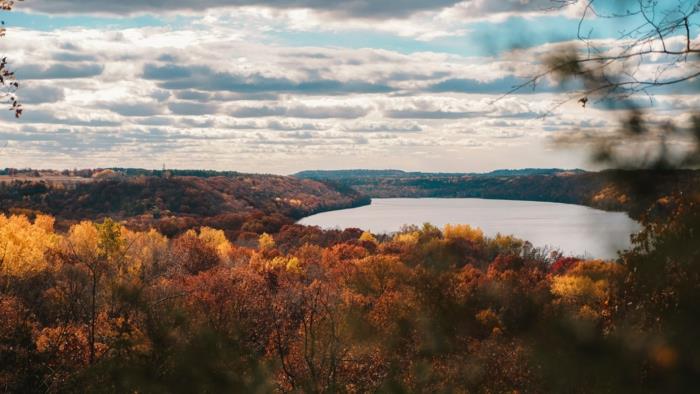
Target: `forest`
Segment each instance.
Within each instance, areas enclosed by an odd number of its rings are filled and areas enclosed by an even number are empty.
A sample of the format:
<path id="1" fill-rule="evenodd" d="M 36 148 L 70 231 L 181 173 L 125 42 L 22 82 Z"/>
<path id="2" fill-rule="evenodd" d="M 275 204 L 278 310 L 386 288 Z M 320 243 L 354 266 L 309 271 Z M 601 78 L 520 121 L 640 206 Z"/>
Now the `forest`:
<path id="1" fill-rule="evenodd" d="M 86 219 L 96 220 L 107 217 L 125 222 L 129 228 L 142 230 L 155 228 L 165 235 L 173 236 L 201 225 L 224 230 L 231 240 L 255 238 L 263 232 L 277 232 L 284 225 L 293 223 L 302 217 L 327 210 L 345 208 L 368 204 L 370 199 L 353 190 L 315 181 L 282 176 L 194 171 L 175 171 L 174 174 L 197 174 L 193 175 L 175 175 L 169 170 L 167 174 L 145 175 L 146 171 L 136 170 L 117 172 L 113 170 L 80 170 L 65 174 L 26 170 L 0 181 L 0 212 L 26 214 L 46 213 L 55 216 L 58 227 L 65 230 L 70 225 Z M 25 175 L 36 172 L 36 177 Z M 85 174 L 86 178 L 75 174 Z"/>
<path id="2" fill-rule="evenodd" d="M 35 179 L 0 183 L 0 307 L 5 318 L 0 335 L 0 387 L 3 392 L 348 392 L 550 392 L 585 387 L 582 391 L 681 392 L 694 385 L 700 366 L 697 353 L 698 285 L 698 196 L 693 171 L 663 171 L 649 194 L 635 179 L 651 179 L 649 172 L 624 173 L 625 182 L 615 182 L 610 173 L 534 173 L 464 177 L 455 185 L 442 178 L 388 178 L 306 180 L 293 177 L 240 174 L 209 176 L 145 175 L 86 170 L 87 182 L 50 181 L 46 172 Z M 514 198 L 556 199 L 585 191 L 599 195 L 605 193 L 645 225 L 629 251 L 621 252 L 616 262 L 578 259 L 545 250 L 509 236 L 488 237 L 468 225 L 407 227 L 397 234 L 371 234 L 357 229 L 331 230 L 295 225 L 294 220 L 318 211 L 366 204 L 369 199 L 357 190 L 415 196 L 416 190 L 465 193 L 505 193 Z M 424 189 L 404 187 L 410 181 Z M 619 196 L 628 195 L 633 205 Z M 424 186 L 437 181 L 435 189 Z"/>
<path id="3" fill-rule="evenodd" d="M 55 218 L 42 214 L 0 216 L 0 304 L 3 320 L 0 331 L 0 389 L 5 392 L 382 392 L 577 392 L 683 392 L 695 384 L 700 365 L 697 351 L 699 254 L 697 196 L 667 197 L 656 202 L 653 210 L 664 210 L 664 222 L 645 219 L 646 229 L 635 237 L 633 250 L 621 253 L 616 263 L 580 260 L 545 252 L 511 236 L 486 237 L 480 230 L 465 225 L 408 227 L 394 235 L 377 235 L 354 229 L 339 231 L 287 224 L 274 234 L 262 233 L 251 246 L 231 242 L 223 231 L 204 226 L 168 238 L 155 229 L 135 230 L 109 218 L 72 224 L 64 231 L 55 230 Z"/>

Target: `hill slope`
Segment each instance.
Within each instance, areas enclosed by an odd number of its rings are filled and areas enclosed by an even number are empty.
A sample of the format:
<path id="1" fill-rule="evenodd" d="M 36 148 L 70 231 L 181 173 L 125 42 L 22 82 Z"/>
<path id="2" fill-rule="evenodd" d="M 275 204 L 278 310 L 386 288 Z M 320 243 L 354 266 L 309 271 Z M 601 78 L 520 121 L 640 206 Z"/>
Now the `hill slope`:
<path id="1" fill-rule="evenodd" d="M 200 225 L 207 225 L 227 230 L 235 235 L 242 231 L 253 232 L 276 231 L 284 224 L 292 223 L 297 219 L 320 211 L 357 206 L 369 203 L 369 199 L 350 189 L 341 190 L 323 182 L 281 176 L 238 174 L 230 177 L 217 176 L 209 178 L 182 176 L 168 178 L 150 177 L 122 177 L 78 183 L 52 183 L 41 180 L 8 182 L 0 183 L 0 210 L 5 213 L 35 211 L 53 214 L 61 222 L 69 223 L 86 219 L 97 219 L 109 216 L 126 222 L 134 227 L 155 226 L 169 235 Z"/>

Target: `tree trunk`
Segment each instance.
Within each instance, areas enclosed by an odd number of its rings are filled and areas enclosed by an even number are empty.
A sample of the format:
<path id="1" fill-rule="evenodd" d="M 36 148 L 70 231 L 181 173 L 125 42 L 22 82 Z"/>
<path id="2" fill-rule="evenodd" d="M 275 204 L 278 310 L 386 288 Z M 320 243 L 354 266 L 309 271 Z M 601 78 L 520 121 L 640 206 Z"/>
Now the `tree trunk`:
<path id="1" fill-rule="evenodd" d="M 94 270 L 92 273 L 91 305 L 90 329 L 89 334 L 89 348 L 90 346 L 89 362 L 92 366 L 95 360 L 95 339 L 96 317 L 96 299 L 97 279 L 97 275 Z"/>

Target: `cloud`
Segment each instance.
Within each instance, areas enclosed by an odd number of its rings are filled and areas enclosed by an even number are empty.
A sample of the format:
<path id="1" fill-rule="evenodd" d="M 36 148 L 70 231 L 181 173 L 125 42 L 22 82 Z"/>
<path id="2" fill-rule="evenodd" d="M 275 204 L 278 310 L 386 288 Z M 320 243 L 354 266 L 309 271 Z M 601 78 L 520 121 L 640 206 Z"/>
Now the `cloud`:
<path id="1" fill-rule="evenodd" d="M 156 13 L 180 11 L 199 12 L 203 10 L 213 8 L 251 6 L 266 7 L 280 9 L 310 9 L 335 15 L 374 19 L 391 17 L 392 18 L 404 17 L 422 11 L 438 10 L 455 5 L 462 0 L 405 0 L 383 1 L 351 0 L 201 0 L 194 2 L 190 0 L 122 0 L 118 1 L 98 0 L 34 0 L 25 4 L 28 9 L 42 12 L 63 14 L 68 13 L 128 14 L 139 13 Z"/>
<path id="2" fill-rule="evenodd" d="M 86 61 L 90 62 L 94 62 L 98 60 L 96 55 L 90 54 L 84 54 L 72 52 L 65 51 L 61 51 L 53 54 L 52 56 L 54 61 L 61 62 L 84 62 Z"/>
<path id="3" fill-rule="evenodd" d="M 423 128 L 419 125 L 415 123 L 400 123 L 396 124 L 388 122 L 367 122 L 363 123 L 344 126 L 344 130 L 350 132 L 377 133 L 385 132 L 386 133 L 414 133 L 423 131 Z"/>
<path id="4" fill-rule="evenodd" d="M 240 107 L 228 112 L 229 115 L 234 117 L 241 118 L 254 118 L 263 117 L 280 116 L 284 116 L 287 112 L 287 108 L 280 106 L 258 106 L 256 107 Z"/>
<path id="5" fill-rule="evenodd" d="M 550 13 L 561 11 L 567 12 L 570 8 L 580 9 L 564 2 L 557 2 L 550 0 L 470 0 L 468 1 L 461 1 L 448 11 L 458 17 L 475 18 L 491 17 L 498 16 L 505 17 L 513 15 Z"/>
<path id="6" fill-rule="evenodd" d="M 120 115 L 128 117 L 149 117 L 162 114 L 164 110 L 162 106 L 156 103 L 148 102 L 124 102 L 120 103 L 114 103 L 106 104 L 104 107 Z"/>
<path id="7" fill-rule="evenodd" d="M 11 166 L 73 167 L 78 166 L 160 166 L 162 162 L 189 167 L 228 168 L 252 171 L 291 172 L 291 166 L 307 167 L 360 165 L 381 160 L 394 166 L 417 166 L 413 160 L 422 156 L 427 170 L 446 165 L 481 165 L 463 160 L 464 148 L 484 149 L 528 143 L 546 128 L 572 127 L 561 124 L 543 125 L 532 119 L 550 108 L 554 100 L 517 93 L 494 104 L 493 100 L 515 83 L 521 74 L 534 67 L 534 56 L 524 50 L 515 58 L 479 58 L 440 52 L 441 47 L 385 49 L 333 46 L 300 40 L 289 43 L 279 38 L 285 34 L 284 26 L 270 25 L 265 28 L 280 29 L 278 39 L 258 40 L 236 35 L 240 27 L 202 19 L 191 25 L 114 28 L 77 28 L 40 31 L 25 30 L 5 41 L 9 59 L 22 59 L 20 99 L 27 103 L 25 116 L 16 122 L 9 111 L 2 111 L 0 145 L 9 145 L 2 155 Z M 581 119 L 570 115 L 569 123 Z M 582 111 L 576 105 L 570 112 Z M 369 36 L 366 45 L 374 44 Z"/>
<path id="8" fill-rule="evenodd" d="M 211 95 L 209 93 L 193 90 L 185 90 L 183 91 L 177 91 L 175 94 L 177 98 L 182 100 L 201 101 L 207 101 L 211 99 Z"/>
<path id="9" fill-rule="evenodd" d="M 513 76 L 505 77 L 489 81 L 481 81 L 474 79 L 459 79 L 461 78 L 448 79 L 434 84 L 428 87 L 427 91 L 436 93 L 455 92 L 481 94 L 485 93 L 502 94 L 508 92 L 515 87 L 521 85 L 524 81 Z M 538 85 L 538 92 L 542 92 L 544 87 Z M 531 89 L 523 89 L 523 93 L 531 92 Z"/>
<path id="10" fill-rule="evenodd" d="M 32 104 L 55 103 L 64 100 L 65 96 L 65 89 L 61 87 L 37 83 L 35 82 L 23 82 L 18 93 L 21 98 L 21 102 L 24 104 Z"/>
<path id="11" fill-rule="evenodd" d="M 171 112 L 178 115 L 205 115 L 217 113 L 218 109 L 218 106 L 213 104 L 208 104 L 188 102 L 174 102 L 167 105 Z"/>
<path id="12" fill-rule="evenodd" d="M 396 119 L 454 119 L 473 118 L 486 115 L 486 112 L 480 111 L 455 111 L 433 110 L 409 109 L 403 109 L 399 110 L 388 110 L 384 112 L 384 115 L 389 118 Z"/>
<path id="13" fill-rule="evenodd" d="M 520 138 L 525 136 L 525 132 L 521 131 L 507 130 L 500 130 L 490 134 L 492 137 L 500 139 L 509 139 Z"/>
<path id="14" fill-rule="evenodd" d="M 55 79 L 65 79 L 88 78 L 98 76 L 105 70 L 103 65 L 91 63 L 82 63 L 78 64 L 56 64 L 45 66 L 35 64 L 21 65 L 16 68 L 16 74 L 19 79 L 26 80 Z"/>
<path id="15" fill-rule="evenodd" d="M 296 132 L 290 133 L 285 134 L 285 137 L 288 138 L 298 139 L 309 140 L 314 138 L 314 134 L 308 131 L 302 131 L 304 132 L 297 131 Z"/>
<path id="16" fill-rule="evenodd" d="M 33 109 L 29 111 L 25 111 L 24 115 L 20 119 L 16 121 L 23 124 L 50 124 L 55 125 L 78 126 L 103 127 L 109 127 L 120 126 L 120 122 L 108 119 L 102 117 L 90 116 L 79 117 L 72 114 L 65 114 L 69 116 L 60 116 L 53 111 L 42 109 Z M 0 119 L 7 121 L 8 120 L 12 121 L 14 117 L 9 111 L 0 111 Z"/>
<path id="17" fill-rule="evenodd" d="M 151 126 L 171 126 L 175 124 L 175 120 L 171 117 L 167 116 L 148 116 L 137 120 L 140 125 Z"/>
<path id="18" fill-rule="evenodd" d="M 302 123 L 290 121 L 271 120 L 266 123 L 265 127 L 272 130 L 287 131 L 313 131 L 324 130 L 328 128 L 328 126 L 312 123 Z M 310 133 L 304 133 L 305 136 Z"/>
<path id="19" fill-rule="evenodd" d="M 208 67 L 199 65 L 187 67 L 168 64 L 162 65 L 147 64 L 144 69 L 143 78 L 158 81 L 160 87 L 164 89 L 181 90 L 197 89 L 207 91 L 223 91 L 254 94 L 259 93 L 271 93 L 326 94 L 335 95 L 357 93 L 390 93 L 393 89 L 387 85 L 355 80 L 344 81 L 324 79 L 311 79 L 297 82 L 284 77 L 271 77 L 256 73 L 242 75 L 225 72 L 217 72 Z"/>
<path id="20" fill-rule="evenodd" d="M 228 112 L 228 115 L 239 118 L 254 118 L 271 117 L 275 116 L 280 117 L 284 116 L 294 118 L 321 119 L 335 118 L 348 119 L 354 119 L 366 116 L 371 110 L 361 106 L 345 106 L 341 105 L 331 106 L 311 106 L 300 104 L 295 104 L 287 106 L 280 105 L 247 107 L 240 107 Z"/>
<path id="21" fill-rule="evenodd" d="M 572 18 L 579 17 L 583 11 L 584 2 L 557 2 L 550 0 L 396 0 L 392 1 L 370 0 L 153 0 L 146 1 L 136 0 L 109 1 L 105 0 L 33 0 L 22 5 L 22 9 L 50 14 L 127 15 L 141 14 L 170 15 L 183 15 L 218 19 L 226 24 L 231 22 L 238 23 L 237 18 L 246 18 L 245 24 L 239 32 L 249 32 L 253 26 L 267 28 L 275 25 L 273 30 L 284 29 L 291 31 L 324 31 L 334 33 L 341 31 L 369 31 L 384 32 L 425 42 L 448 37 L 466 37 L 470 31 L 468 23 L 480 20 L 503 20 L 511 16 L 534 16 L 546 14 L 554 14 Z M 567 7 L 556 7 L 565 3 Z"/>
<path id="22" fill-rule="evenodd" d="M 340 105 L 336 106 L 316 106 L 296 105 L 287 110 L 286 115 L 291 117 L 317 119 L 333 118 L 354 119 L 366 116 L 370 111 L 370 109 L 360 106 L 344 106 Z"/>
<path id="23" fill-rule="evenodd" d="M 195 73 L 201 72 L 210 73 L 209 69 L 201 67 L 188 67 L 171 64 L 160 65 L 148 64 L 144 67 L 143 78 L 164 81 L 191 77 Z"/>

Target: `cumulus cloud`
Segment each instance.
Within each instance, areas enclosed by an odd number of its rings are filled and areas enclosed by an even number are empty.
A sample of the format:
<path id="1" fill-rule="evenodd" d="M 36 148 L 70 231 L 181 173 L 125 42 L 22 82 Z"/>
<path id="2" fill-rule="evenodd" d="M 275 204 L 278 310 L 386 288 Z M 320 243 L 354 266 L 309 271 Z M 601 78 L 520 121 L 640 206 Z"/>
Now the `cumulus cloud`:
<path id="1" fill-rule="evenodd" d="M 103 127 L 112 127 L 119 126 L 121 122 L 107 118 L 103 116 L 95 116 L 91 115 L 85 116 L 71 116 L 74 114 L 64 114 L 60 111 L 56 111 L 44 109 L 33 109 L 30 111 L 26 111 L 24 115 L 16 122 L 23 124 L 44 124 L 53 125 L 76 126 Z M 6 120 L 11 120 L 15 117 L 8 111 L 0 111 L 0 119 Z"/>
<path id="2" fill-rule="evenodd" d="M 183 100 L 202 101 L 206 101 L 211 99 L 212 97 L 210 93 L 194 90 L 183 90 L 175 92 L 176 98 Z"/>
<path id="3" fill-rule="evenodd" d="M 291 105 L 278 105 L 247 107 L 239 107 L 227 113 L 232 117 L 242 118 L 284 117 L 314 119 L 328 119 L 332 118 L 353 119 L 364 117 L 369 113 L 370 109 L 362 106 L 345 106 L 341 105 L 333 106 L 312 106 L 301 104 L 293 104 Z"/>
<path id="4" fill-rule="evenodd" d="M 151 166 L 165 162 L 197 167 L 282 172 L 292 163 L 301 167 L 360 165 L 367 162 L 412 163 L 405 158 L 423 157 L 430 166 L 435 160 L 456 160 L 462 157 L 461 149 L 486 149 L 523 144 L 546 128 L 571 127 L 563 124 L 539 124 L 533 120 L 550 108 L 553 101 L 517 94 L 494 103 L 496 98 L 522 79 L 524 73 L 534 65 L 534 56 L 524 50 L 514 59 L 465 56 L 440 52 L 440 46 L 423 51 L 343 46 L 251 39 L 249 35 L 238 35 L 237 28 L 204 18 L 192 26 L 158 26 L 118 29 L 78 28 L 40 31 L 24 30 L 6 41 L 8 58 L 23 60 L 15 68 L 23 84 L 18 96 L 27 104 L 25 116 L 16 122 L 9 111 L 2 111 L 0 145 L 9 145 L 0 159 L 14 159 L 5 166 Z M 127 7 L 157 7 L 159 2 L 125 2 L 107 6 L 124 13 Z M 36 0 L 45 7 L 73 2 Z M 582 110 L 577 105 L 569 110 L 575 114 Z M 388 5 L 366 3 L 368 7 L 384 7 Z M 319 6 L 319 12 L 332 12 Z M 579 120 L 573 115 L 566 122 Z M 186 8 L 195 3 L 180 4 Z"/>
<path id="5" fill-rule="evenodd" d="M 527 80 L 512 75 L 488 81 L 482 81 L 474 79 L 470 79 L 454 78 L 441 81 L 430 86 L 427 90 L 431 92 L 440 93 L 451 92 L 476 93 L 503 94 L 510 91 L 514 88 L 523 84 Z M 550 86 L 546 81 L 537 86 L 537 92 L 553 91 Z M 522 93 L 536 92 L 531 89 L 522 89 Z"/>
<path id="6" fill-rule="evenodd" d="M 200 0 L 196 2 L 189 0 L 122 0 L 118 1 L 96 0 L 87 1 L 79 0 L 34 0 L 26 6 L 33 10 L 50 13 L 103 13 L 126 14 L 150 12 L 187 11 L 199 11 L 210 8 L 253 6 L 261 6 L 282 9 L 310 9 L 340 15 L 367 18 L 401 17 L 422 11 L 433 10 L 438 10 L 457 4 L 461 0 L 406 0 L 384 1 L 350 0 Z"/>
<path id="7" fill-rule="evenodd" d="M 188 102 L 173 102 L 168 105 L 168 107 L 172 113 L 179 115 L 204 115 L 213 114 L 218 111 L 218 106 L 211 104 L 198 103 Z"/>
<path id="8" fill-rule="evenodd" d="M 98 57 L 93 54 L 80 53 L 72 52 L 64 50 L 60 50 L 55 52 L 52 56 L 53 60 L 57 62 L 94 62 L 98 61 Z"/>
<path id="9" fill-rule="evenodd" d="M 49 85 L 50 84 L 43 84 L 35 82 L 22 83 L 21 95 L 23 104 L 32 104 L 55 103 L 61 101 L 65 98 L 65 91 L 62 87 Z"/>
<path id="10" fill-rule="evenodd" d="M 496 1 L 490 0 L 470 0 L 468 1 L 462 1 L 457 4 L 448 11 L 456 17 L 476 18 L 491 17 L 505 17 L 513 15 L 550 13 L 562 11 L 571 15 L 578 15 L 574 13 L 579 11 L 580 7 L 576 4 L 546 0 L 500 0 Z"/>
<path id="11" fill-rule="evenodd" d="M 150 102 L 121 102 L 117 103 L 110 103 L 105 105 L 106 108 L 120 115 L 127 117 L 149 117 L 162 114 L 164 111 L 163 107 L 159 104 Z"/>
<path id="12" fill-rule="evenodd" d="M 472 112 L 466 111 L 457 111 L 435 110 L 409 109 L 400 109 L 398 110 L 388 110 L 384 113 L 386 117 L 396 119 L 454 119 L 473 118 L 485 115 L 487 112 L 479 111 Z"/>
<path id="13" fill-rule="evenodd" d="M 244 75 L 225 72 L 217 72 L 206 66 L 193 65 L 188 67 L 169 64 L 161 66 L 151 64 L 147 64 L 144 69 L 143 78 L 158 81 L 160 87 L 166 89 L 181 90 L 196 89 L 208 91 L 227 91 L 241 93 L 286 93 L 334 95 L 356 93 L 386 93 L 392 91 L 392 87 L 382 84 L 378 84 L 357 80 L 340 81 L 320 78 L 300 81 L 294 81 L 284 77 L 265 76 L 259 73 Z"/>
<path id="14" fill-rule="evenodd" d="M 273 130 L 286 131 L 313 131 L 324 130 L 329 129 L 327 125 L 305 122 L 302 123 L 288 120 L 270 120 L 265 124 L 265 128 Z M 312 134 L 306 132 L 302 134 L 310 138 Z"/>
<path id="15" fill-rule="evenodd" d="M 519 138 L 523 137 L 526 135 L 524 131 L 502 130 L 500 130 L 496 132 L 491 135 L 495 138 L 504 139 L 508 139 Z"/>
<path id="16" fill-rule="evenodd" d="M 46 66 L 37 64 L 21 65 L 16 68 L 16 74 L 18 78 L 26 80 L 47 79 L 64 79 L 87 78 L 98 76 L 103 73 L 104 67 L 103 65 L 91 63 L 67 64 L 61 63 Z"/>
<path id="17" fill-rule="evenodd" d="M 376 122 L 375 122 L 362 122 L 345 126 L 344 131 L 354 132 L 377 133 L 414 133 L 423 131 L 423 128 L 418 124 L 413 122 L 405 123 Z"/>
<path id="18" fill-rule="evenodd" d="M 149 13 L 186 13 L 200 14 L 209 10 L 232 9 L 270 9 L 280 17 L 279 11 L 290 11 L 283 17 L 294 27 L 299 27 L 298 17 L 305 16 L 309 24 L 317 28 L 321 18 L 325 17 L 325 22 L 331 24 L 333 29 L 342 28 L 342 24 L 334 23 L 338 20 L 343 20 L 348 23 L 348 17 L 355 20 L 350 28 L 368 27 L 367 23 L 382 20 L 382 25 L 373 27 L 376 29 L 394 31 L 400 35 L 412 35 L 424 40 L 452 34 L 440 29 L 440 24 L 430 24 L 431 19 L 443 24 L 483 18 L 501 18 L 513 15 L 529 15 L 555 12 L 572 17 L 578 16 L 587 2 L 566 3 L 549 0 L 412 0 L 378 1 L 356 0 L 200 0 L 196 2 L 188 0 L 152 0 L 148 1 L 132 0 L 111 1 L 103 0 L 34 0 L 22 5 L 28 10 L 52 14 L 110 14 L 123 15 Z M 411 18 L 425 13 L 428 18 L 422 19 L 430 25 L 430 30 L 422 26 L 401 24 L 401 20 Z M 319 16 L 317 22 L 315 16 L 293 13 L 295 11 L 310 11 Z"/>

